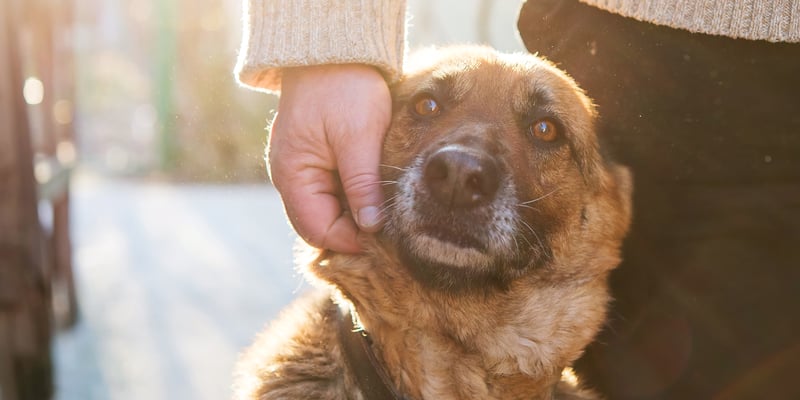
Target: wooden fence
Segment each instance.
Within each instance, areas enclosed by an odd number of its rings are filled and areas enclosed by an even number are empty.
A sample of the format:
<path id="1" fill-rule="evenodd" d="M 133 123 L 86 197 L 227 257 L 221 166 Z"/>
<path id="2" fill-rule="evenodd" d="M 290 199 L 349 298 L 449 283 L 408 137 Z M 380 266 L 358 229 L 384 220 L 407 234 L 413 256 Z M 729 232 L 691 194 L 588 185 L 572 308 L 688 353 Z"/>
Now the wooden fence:
<path id="1" fill-rule="evenodd" d="M 67 39 L 71 7 L 67 0 L 5 0 L 0 3 L 0 117 L 0 400 L 28 400 L 51 399 L 53 391 L 52 379 L 51 342 L 55 320 L 67 325 L 74 323 L 77 309 L 72 274 L 69 235 L 69 174 L 74 157 L 71 110 L 72 92 L 71 45 Z M 54 318 L 52 296 L 54 289 L 66 299 L 58 309 L 65 310 L 59 318 Z"/>

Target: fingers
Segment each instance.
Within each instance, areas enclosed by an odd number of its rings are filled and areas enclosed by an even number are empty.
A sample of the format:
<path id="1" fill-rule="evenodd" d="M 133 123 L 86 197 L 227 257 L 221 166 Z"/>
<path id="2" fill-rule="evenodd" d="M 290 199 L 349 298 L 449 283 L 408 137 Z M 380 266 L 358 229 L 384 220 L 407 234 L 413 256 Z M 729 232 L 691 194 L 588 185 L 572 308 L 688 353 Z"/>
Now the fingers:
<path id="1" fill-rule="evenodd" d="M 303 240 L 317 247 L 331 249 L 338 252 L 355 253 L 361 250 L 357 240 L 358 229 L 349 213 L 343 209 L 336 193 L 340 190 L 334 176 L 327 170 L 315 168 L 295 169 L 296 173 L 286 173 L 286 180 L 276 179 L 275 184 L 281 194 L 287 216 L 291 224 Z"/>
<path id="2" fill-rule="evenodd" d="M 391 111 L 391 100 L 387 86 L 381 75 L 371 67 L 354 65 L 310 67 L 287 71 L 283 79 L 279 110 L 270 133 L 269 154 L 270 176 L 282 197 L 287 215 L 294 228 L 302 238 L 314 246 L 350 253 L 359 251 L 357 219 L 363 231 L 374 232 L 380 229 L 380 217 L 377 209 L 382 200 L 378 169 L 383 138 L 389 123 Z M 348 209 L 338 199 L 346 194 Z"/>

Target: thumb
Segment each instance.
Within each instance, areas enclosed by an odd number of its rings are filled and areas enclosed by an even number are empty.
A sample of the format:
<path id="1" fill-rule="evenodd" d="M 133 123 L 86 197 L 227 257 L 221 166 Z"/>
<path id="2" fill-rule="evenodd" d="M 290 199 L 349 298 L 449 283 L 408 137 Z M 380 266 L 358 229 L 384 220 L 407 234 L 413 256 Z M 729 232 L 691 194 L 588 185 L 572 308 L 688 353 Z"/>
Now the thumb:
<path id="1" fill-rule="evenodd" d="M 361 132 L 361 134 L 349 134 L 346 139 L 339 143 L 339 148 L 333 150 L 337 155 L 338 170 L 343 189 L 353 216 L 360 229 L 367 232 L 375 232 L 381 229 L 382 222 L 379 207 L 382 202 L 383 196 L 380 183 L 379 167 L 383 137 L 387 126 L 381 126 L 378 132 Z"/>

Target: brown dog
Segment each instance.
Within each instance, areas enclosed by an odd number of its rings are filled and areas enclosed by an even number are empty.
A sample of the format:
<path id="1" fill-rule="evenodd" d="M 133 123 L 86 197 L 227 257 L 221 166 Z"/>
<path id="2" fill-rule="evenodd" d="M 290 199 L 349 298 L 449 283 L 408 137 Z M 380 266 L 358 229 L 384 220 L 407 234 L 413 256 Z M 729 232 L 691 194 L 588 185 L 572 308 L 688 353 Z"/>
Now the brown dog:
<path id="1" fill-rule="evenodd" d="M 366 240 L 364 254 L 348 255 L 317 251 L 303 269 L 323 290 L 298 302 L 247 351 L 238 365 L 236 388 L 238 399 L 540 399 L 593 398 L 561 373 L 575 361 L 603 324 L 608 300 L 607 275 L 619 263 L 619 249 L 629 223 L 631 182 L 627 170 L 603 160 L 593 128 L 596 110 L 572 79 L 549 63 L 531 55 L 506 55 L 481 47 L 457 47 L 417 54 L 402 81 L 393 88 L 394 117 L 384 145 L 383 175 L 387 183 L 386 225 L 383 233 Z M 349 311 L 365 334 L 354 333 Z"/>

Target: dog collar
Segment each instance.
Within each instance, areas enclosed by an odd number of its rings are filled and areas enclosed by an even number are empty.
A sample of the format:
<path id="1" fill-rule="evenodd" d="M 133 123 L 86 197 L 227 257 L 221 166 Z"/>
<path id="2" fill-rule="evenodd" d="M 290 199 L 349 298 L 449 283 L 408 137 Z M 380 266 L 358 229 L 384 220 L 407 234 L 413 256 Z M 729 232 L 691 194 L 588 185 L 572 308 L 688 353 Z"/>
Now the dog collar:
<path id="1" fill-rule="evenodd" d="M 345 311 L 333 304 L 338 310 L 339 319 L 338 323 L 339 339 L 345 361 L 355 377 L 356 382 L 365 400 L 412 400 L 399 394 L 383 365 L 379 362 L 372 348 L 372 341 L 365 331 L 355 327 L 349 308 Z"/>

